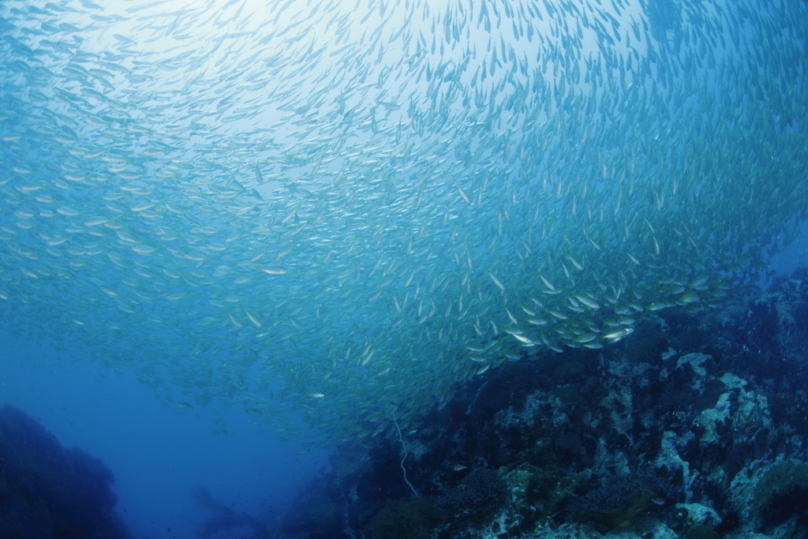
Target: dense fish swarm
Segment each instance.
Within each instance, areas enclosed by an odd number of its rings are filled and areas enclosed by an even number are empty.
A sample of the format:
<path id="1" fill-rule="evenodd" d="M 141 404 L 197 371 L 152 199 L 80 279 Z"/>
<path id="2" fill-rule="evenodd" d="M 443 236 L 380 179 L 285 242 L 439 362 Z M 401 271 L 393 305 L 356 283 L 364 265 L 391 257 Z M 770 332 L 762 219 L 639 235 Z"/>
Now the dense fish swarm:
<path id="1" fill-rule="evenodd" d="M 802 0 L 615 0 L 309 1 L 286 0 L 259 7 L 245 0 L 153 2 L 9 1 L 0 4 L 0 296 L 6 325 L 32 339 L 83 344 L 87 352 L 113 368 L 129 366 L 155 387 L 185 408 L 218 399 L 241 405 L 261 423 L 274 426 L 283 413 L 296 409 L 338 441 L 355 441 L 394 427 L 413 427 L 419 413 L 447 401 L 453 383 L 535 350 L 606 346 L 630 334 L 638 318 L 665 308 L 705 309 L 758 274 L 766 257 L 785 243 L 808 206 L 806 134 L 808 4 Z"/>

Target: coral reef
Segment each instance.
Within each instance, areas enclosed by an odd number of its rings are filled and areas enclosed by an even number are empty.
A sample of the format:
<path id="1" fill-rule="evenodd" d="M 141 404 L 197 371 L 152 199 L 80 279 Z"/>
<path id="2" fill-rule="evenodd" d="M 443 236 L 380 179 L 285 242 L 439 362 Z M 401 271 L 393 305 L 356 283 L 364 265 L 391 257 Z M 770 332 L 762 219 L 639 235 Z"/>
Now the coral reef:
<path id="1" fill-rule="evenodd" d="M 683 539 L 720 539 L 721 536 L 714 530 L 708 526 L 700 523 L 697 523 L 689 527 Z"/>
<path id="2" fill-rule="evenodd" d="M 779 457 L 773 460 L 756 460 L 740 471 L 734 478 L 730 486 L 728 494 L 730 504 L 744 522 L 749 522 L 757 530 L 765 531 L 781 525 L 790 520 L 793 528 L 808 526 L 808 463 L 799 459 Z"/>
<path id="3" fill-rule="evenodd" d="M 495 511 L 503 506 L 509 498 L 509 492 L 506 483 L 495 470 L 478 468 L 473 470 L 460 484 L 440 497 L 439 504 L 444 510 L 468 514 L 477 514 Z"/>
<path id="4" fill-rule="evenodd" d="M 808 531 L 808 466 L 804 460 L 808 436 L 808 324 L 800 323 L 808 314 L 808 271 L 779 282 L 764 292 L 750 289 L 747 295 L 709 311 L 686 312 L 673 309 L 643 314 L 633 335 L 602 349 L 569 348 L 560 353 L 528 350 L 519 361 L 507 362 L 457 387 L 453 400 L 418 423 L 401 421 L 401 437 L 393 427 L 387 436 L 372 440 L 368 448 L 346 447 L 334 454 L 332 469 L 312 491 L 320 506 L 335 508 L 319 523 L 312 522 L 293 537 L 312 537 L 327 527 L 353 537 L 430 537 L 438 539 L 493 538 L 583 538 L 604 534 L 610 538 L 765 539 L 803 539 Z M 407 452 L 407 479 L 422 498 L 414 498 L 400 467 L 403 443 Z"/>
<path id="5" fill-rule="evenodd" d="M 388 503 L 372 518 L 367 527 L 367 539 L 425 539 L 429 537 L 433 529 L 437 526 L 441 519 L 436 507 L 434 498 L 429 497 L 405 501 L 395 500 Z"/>
<path id="6" fill-rule="evenodd" d="M 598 524 L 600 529 L 625 528 L 631 526 L 639 515 L 655 505 L 661 505 L 670 500 L 676 495 L 671 485 L 655 476 L 643 473 L 637 473 L 609 478 L 604 485 L 589 491 L 586 495 L 574 501 L 570 509 L 570 513 L 576 520 L 587 521 L 593 521 Z"/>
<path id="7" fill-rule="evenodd" d="M 109 487 L 115 478 L 101 461 L 76 448 L 64 449 L 56 438 L 30 417 L 16 408 L 6 406 L 0 409 L 0 536 L 4 539 L 130 539 L 130 535 L 113 510 L 117 500 Z"/>

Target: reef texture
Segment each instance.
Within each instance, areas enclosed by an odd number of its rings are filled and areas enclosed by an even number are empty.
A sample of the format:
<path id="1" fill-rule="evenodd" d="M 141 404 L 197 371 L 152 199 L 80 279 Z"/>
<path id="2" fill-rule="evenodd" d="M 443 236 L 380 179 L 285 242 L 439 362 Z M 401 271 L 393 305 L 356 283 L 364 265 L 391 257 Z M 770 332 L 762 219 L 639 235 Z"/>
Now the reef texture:
<path id="1" fill-rule="evenodd" d="M 131 537 L 122 523 L 113 511 L 117 499 L 109 487 L 115 478 L 101 461 L 76 448 L 64 449 L 53 435 L 47 432 L 41 425 L 18 409 L 8 406 L 0 409 L 0 539 L 127 539 Z"/>
<path id="2" fill-rule="evenodd" d="M 645 314 L 633 336 L 602 350 L 567 349 L 562 353 L 540 353 L 506 364 L 463 385 L 447 405 L 424 420 L 420 427 L 373 441 L 370 447 L 343 448 L 334 455 L 331 470 L 311 486 L 278 530 L 282 538 L 338 537 L 408 539 L 445 538 L 580 538 L 589 537 L 713 539 L 717 538 L 802 539 L 808 531 L 808 357 L 808 272 L 802 269 L 787 279 L 779 279 L 765 292 L 750 289 L 747 296 L 698 314 L 682 314 L 671 310 Z"/>

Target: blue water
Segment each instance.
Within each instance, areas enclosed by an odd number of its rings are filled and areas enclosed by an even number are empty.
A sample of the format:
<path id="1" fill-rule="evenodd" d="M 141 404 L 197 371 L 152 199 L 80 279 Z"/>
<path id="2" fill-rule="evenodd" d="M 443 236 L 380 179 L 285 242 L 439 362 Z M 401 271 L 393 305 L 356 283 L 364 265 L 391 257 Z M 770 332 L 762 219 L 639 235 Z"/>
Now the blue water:
<path id="1" fill-rule="evenodd" d="M 63 2 L 3 2 L 0 9 L 0 405 L 15 406 L 41 423 L 65 447 L 79 447 L 104 462 L 114 475 L 118 511 L 136 538 L 195 538 L 217 514 L 191 494 L 203 486 L 217 502 L 272 528 L 307 485 L 327 470 L 334 446 L 357 447 L 417 430 L 421 417 L 450 401 L 454 385 L 543 351 L 601 350 L 623 339 L 656 313 L 710 314 L 747 288 L 808 265 L 808 182 L 804 181 L 808 91 L 805 50 L 808 9 L 802 0 L 742 1 L 445 2 L 247 2 Z M 256 532 L 245 524 L 222 529 L 215 537 Z"/>
<path id="2" fill-rule="evenodd" d="M 296 494 L 327 465 L 327 451 L 312 445 L 305 438 L 286 441 L 247 422 L 248 415 L 239 410 L 214 408 L 181 413 L 161 407 L 150 390 L 137 382 L 131 372 L 111 373 L 90 364 L 59 365 L 59 351 L 45 349 L 5 332 L 0 351 L 0 400 L 26 412 L 56 436 L 64 447 L 78 447 L 103 461 L 115 476 L 114 491 L 118 496 L 117 510 L 136 538 L 195 537 L 213 515 L 194 501 L 190 493 L 197 484 L 207 487 L 210 493 L 225 504 L 271 523 L 285 512 Z M 214 411 L 228 422 L 229 435 L 212 434 L 218 427 L 211 422 Z"/>
<path id="3" fill-rule="evenodd" d="M 130 371 L 113 374 L 90 364 L 59 366 L 58 351 L 45 349 L 5 333 L 0 340 L 0 391 L 2 402 L 25 411 L 40 422 L 67 447 L 76 446 L 103 460 L 115 476 L 114 491 L 119 497 L 118 510 L 136 538 L 194 538 L 213 515 L 190 497 L 193 487 L 204 484 L 219 501 L 274 524 L 281 517 L 308 482 L 318 478 L 323 467 L 328 468 L 328 450 L 307 439 L 282 440 L 246 421 L 249 415 L 234 409 L 217 409 L 217 415 L 226 418 L 232 434 L 213 435 L 212 410 L 178 412 L 160 407 L 151 390 L 137 383 Z M 771 260 L 770 270 L 778 275 L 789 275 L 794 269 L 808 265 L 808 234 L 804 233 Z"/>

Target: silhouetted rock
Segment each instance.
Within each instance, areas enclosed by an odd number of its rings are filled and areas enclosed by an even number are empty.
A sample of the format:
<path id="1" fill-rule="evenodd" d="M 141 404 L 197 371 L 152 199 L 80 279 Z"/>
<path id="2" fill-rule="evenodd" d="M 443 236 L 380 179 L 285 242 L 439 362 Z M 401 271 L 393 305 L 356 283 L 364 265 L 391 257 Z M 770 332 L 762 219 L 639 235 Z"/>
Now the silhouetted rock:
<path id="1" fill-rule="evenodd" d="M 4 539 L 130 539 L 130 535 L 113 510 L 117 499 L 109 487 L 115 479 L 109 469 L 99 460 L 76 448 L 64 449 L 55 437 L 34 420 L 16 408 L 5 406 L 0 411 L 0 536 Z"/>

